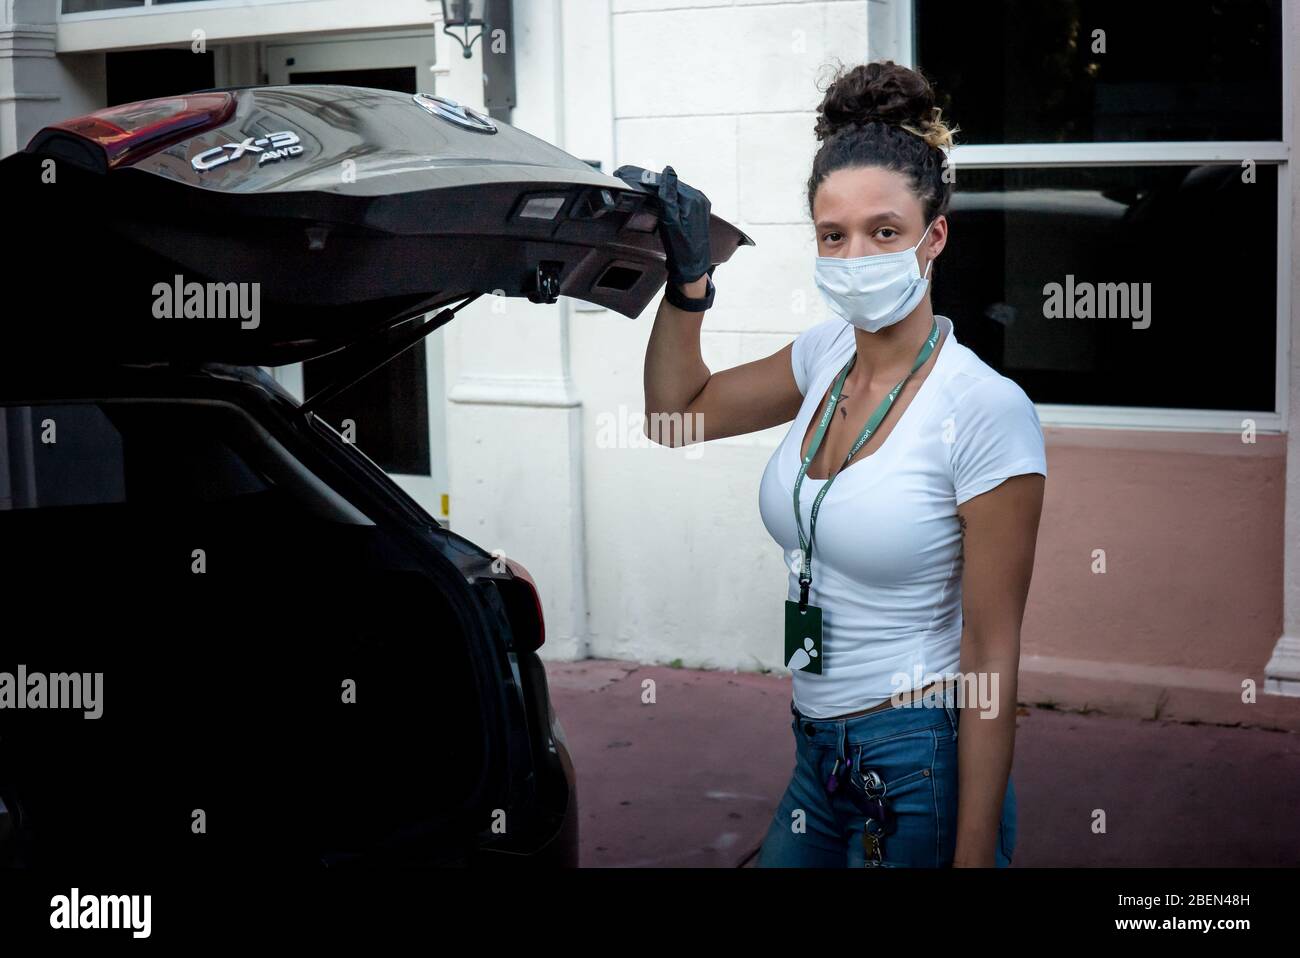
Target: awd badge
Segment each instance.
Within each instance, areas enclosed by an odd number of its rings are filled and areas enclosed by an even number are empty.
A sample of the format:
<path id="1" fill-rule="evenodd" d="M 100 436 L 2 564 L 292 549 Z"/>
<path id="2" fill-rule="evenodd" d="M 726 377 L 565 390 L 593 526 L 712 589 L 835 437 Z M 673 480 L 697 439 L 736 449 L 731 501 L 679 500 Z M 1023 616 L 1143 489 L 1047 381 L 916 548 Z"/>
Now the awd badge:
<path id="1" fill-rule="evenodd" d="M 204 172 L 241 158 L 246 153 L 258 155 L 258 165 L 300 155 L 303 151 L 299 136 L 292 131 L 282 131 L 262 137 L 249 137 L 238 143 L 225 144 L 200 153 L 191 160 L 192 166 L 197 172 Z"/>

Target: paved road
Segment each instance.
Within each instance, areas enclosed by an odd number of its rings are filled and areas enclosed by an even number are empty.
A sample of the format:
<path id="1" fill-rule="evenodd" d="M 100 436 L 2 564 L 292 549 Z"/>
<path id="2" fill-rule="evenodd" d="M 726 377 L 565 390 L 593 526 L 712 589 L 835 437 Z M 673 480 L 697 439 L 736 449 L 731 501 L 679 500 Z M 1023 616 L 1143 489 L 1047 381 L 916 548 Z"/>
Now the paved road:
<path id="1" fill-rule="evenodd" d="M 789 725 L 790 679 L 755 674 L 701 671 L 593 659 L 547 665 L 553 701 L 567 734 L 579 777 L 583 866 L 662 867 L 738 867 L 750 859 L 760 843 L 793 768 L 794 744 Z M 1014 770 L 1020 814 L 1016 866 L 1297 866 L 1300 857 L 1300 734 L 1119 718 L 1035 708 L 1020 709 Z M 1093 810 L 1106 811 L 1106 834 L 1092 833 Z M 653 703 L 645 702 L 647 682 L 653 682 Z"/>

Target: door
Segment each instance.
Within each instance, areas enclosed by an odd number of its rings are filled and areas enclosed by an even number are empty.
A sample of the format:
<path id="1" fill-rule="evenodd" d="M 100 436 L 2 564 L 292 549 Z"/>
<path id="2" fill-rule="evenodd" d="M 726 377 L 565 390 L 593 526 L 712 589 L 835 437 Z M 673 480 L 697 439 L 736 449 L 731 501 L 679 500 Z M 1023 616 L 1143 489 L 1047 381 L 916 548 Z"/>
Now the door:
<path id="1" fill-rule="evenodd" d="M 433 517 L 449 522 L 446 433 L 445 429 L 444 332 L 441 328 L 321 408 L 321 415 L 381 466 L 385 471 Z M 438 38 L 434 31 L 418 34 L 390 34 L 358 39 L 343 39 L 268 45 L 266 52 L 268 79 L 273 86 L 312 83 L 344 84 L 388 89 L 408 93 L 433 93 Z M 272 370 L 278 380 L 301 400 L 321 389 L 335 373 L 329 356 Z"/>

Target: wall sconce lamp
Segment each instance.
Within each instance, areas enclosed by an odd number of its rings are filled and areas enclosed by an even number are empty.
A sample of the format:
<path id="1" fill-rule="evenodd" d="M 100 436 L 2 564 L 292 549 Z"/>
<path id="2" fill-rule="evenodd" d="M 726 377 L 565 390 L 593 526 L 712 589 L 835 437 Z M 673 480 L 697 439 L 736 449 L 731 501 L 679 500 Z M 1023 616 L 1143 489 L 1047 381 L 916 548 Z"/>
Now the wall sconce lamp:
<path id="1" fill-rule="evenodd" d="M 458 42 L 462 49 L 464 58 L 471 58 L 473 44 L 482 38 L 484 32 L 486 4 L 488 0 L 441 0 L 444 25 L 443 32 Z M 453 28 L 461 28 L 464 39 L 452 32 Z M 479 31 L 472 39 L 469 34 L 472 27 L 477 27 Z"/>
<path id="2" fill-rule="evenodd" d="M 512 0 L 441 0 L 445 33 L 460 45 L 464 58 L 471 58 L 473 44 L 488 35 L 482 46 L 484 99 L 489 115 L 495 119 L 509 123 L 511 111 L 516 102 Z M 453 33 L 453 29 L 460 29 L 464 38 Z M 469 32 L 476 27 L 478 31 L 472 38 Z"/>

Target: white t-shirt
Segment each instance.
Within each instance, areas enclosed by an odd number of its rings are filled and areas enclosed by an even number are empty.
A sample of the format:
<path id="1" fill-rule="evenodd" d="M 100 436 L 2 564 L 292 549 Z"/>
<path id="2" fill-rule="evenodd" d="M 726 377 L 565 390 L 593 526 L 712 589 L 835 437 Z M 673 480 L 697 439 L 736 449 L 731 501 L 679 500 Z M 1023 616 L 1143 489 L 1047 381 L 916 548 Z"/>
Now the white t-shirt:
<path id="1" fill-rule="evenodd" d="M 816 719 L 861 710 L 902 690 L 922 686 L 927 673 L 956 673 L 960 665 L 962 552 L 957 506 L 1017 474 L 1046 473 L 1044 438 L 1036 410 L 1024 391 L 956 340 L 950 318 L 936 316 L 944 335 L 932 368 L 905 409 L 890 411 L 894 426 L 876 451 L 856 460 L 839 474 L 819 507 L 809 601 L 823 613 L 822 674 L 793 671 L 793 699 L 799 711 Z M 789 600 L 799 600 L 799 545 L 793 510 L 793 489 L 809 419 L 820 413 L 825 391 L 856 349 L 853 327 L 836 316 L 803 331 L 793 343 L 793 374 L 806 399 L 768 463 L 760 484 L 760 515 L 769 533 L 785 551 Z M 807 537 L 812 503 L 826 480 L 806 476 L 800 488 L 802 523 Z"/>

